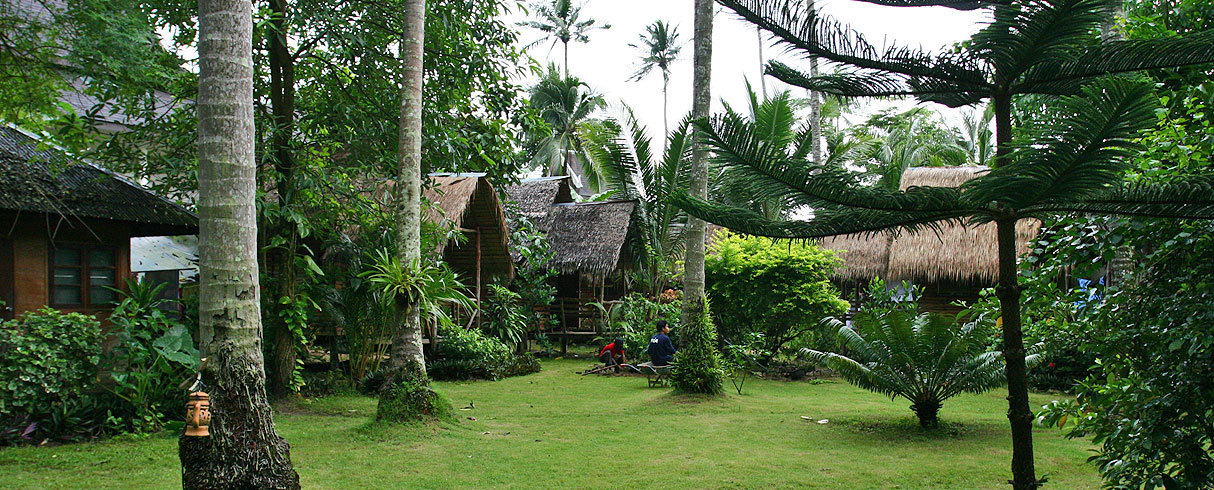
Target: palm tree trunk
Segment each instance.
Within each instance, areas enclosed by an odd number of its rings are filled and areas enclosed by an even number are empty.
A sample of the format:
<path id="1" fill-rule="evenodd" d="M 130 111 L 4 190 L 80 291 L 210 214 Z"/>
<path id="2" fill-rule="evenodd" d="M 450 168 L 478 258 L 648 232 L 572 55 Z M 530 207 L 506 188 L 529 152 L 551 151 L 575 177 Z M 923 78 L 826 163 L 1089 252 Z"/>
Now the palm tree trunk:
<path id="1" fill-rule="evenodd" d="M 209 437 L 180 437 L 179 444 L 183 489 L 218 489 L 259 488 L 297 489 L 301 486 L 290 460 L 288 443 L 276 433 L 266 394 L 261 345 L 260 295 L 256 236 L 256 173 L 254 147 L 252 33 L 252 4 L 247 0 L 199 0 L 198 175 L 199 186 L 200 344 L 208 362 L 201 377 L 210 393 L 212 418 Z"/>
<path id="2" fill-rule="evenodd" d="M 694 60 L 693 103 L 692 118 L 705 118 L 710 115 L 711 93 L 710 83 L 711 73 L 713 14 L 714 1 L 710 0 L 695 0 L 694 41 Z M 684 284 L 684 301 L 682 319 L 684 327 L 701 320 L 705 306 L 704 271 L 705 247 L 705 221 L 689 216 L 686 237 Z M 706 160 L 707 152 L 702 145 L 697 143 L 694 147 L 689 182 L 689 194 L 703 199 L 707 197 L 707 169 Z"/>
<path id="3" fill-rule="evenodd" d="M 1025 358 L 1020 306 L 1021 292 L 1018 283 L 1016 245 L 1016 216 L 1009 216 L 996 220 L 998 248 L 999 278 L 996 293 L 1000 303 L 1008 393 L 1009 410 L 1007 414 L 1011 429 L 1013 448 L 1011 469 L 1013 476 L 1012 485 L 1014 490 L 1034 490 L 1041 485 L 1035 476 L 1032 434 L 1033 415 L 1029 405 Z M 1011 97 L 1006 95 L 994 97 L 996 125 L 996 166 L 1007 165 L 1011 152 Z"/>
<path id="4" fill-rule="evenodd" d="M 399 135 L 398 173 L 397 186 L 398 192 L 397 251 L 400 262 L 407 266 L 420 260 L 421 180 L 421 146 L 423 63 L 425 0 L 404 0 L 405 27 L 401 50 L 403 61 L 403 91 Z M 415 305 L 402 305 L 401 322 L 393 338 L 390 359 L 390 369 L 394 372 L 407 366 L 413 369 L 420 369 L 420 375 L 425 376 L 425 364 L 421 341 L 422 334 L 419 313 Z"/>
<path id="5" fill-rule="evenodd" d="M 765 69 L 764 51 L 763 47 L 762 31 L 760 27 L 755 27 L 758 44 L 758 51 L 759 69 L 758 74 L 760 82 L 761 92 L 762 96 L 760 100 L 766 100 L 768 94 L 766 86 L 766 81 L 764 73 Z"/>
<path id="6" fill-rule="evenodd" d="M 663 152 L 664 153 L 666 149 L 669 135 L 668 122 L 668 94 L 669 72 L 663 69 L 663 134 L 661 139 Z"/>
<path id="7" fill-rule="evenodd" d="M 564 76 L 567 80 L 569 78 L 568 59 L 568 41 L 562 41 L 563 47 L 563 60 Z"/>

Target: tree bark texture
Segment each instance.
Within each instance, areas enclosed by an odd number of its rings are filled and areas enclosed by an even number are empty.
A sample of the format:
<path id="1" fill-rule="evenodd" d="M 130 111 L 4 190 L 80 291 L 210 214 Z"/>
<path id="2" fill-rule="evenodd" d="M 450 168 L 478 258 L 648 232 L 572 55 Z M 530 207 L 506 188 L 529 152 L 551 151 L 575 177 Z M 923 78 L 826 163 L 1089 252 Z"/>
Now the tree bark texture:
<path id="1" fill-rule="evenodd" d="M 1009 409 L 1007 413 L 1011 428 L 1013 448 L 1012 459 L 1013 489 L 1018 490 L 1032 490 L 1041 486 L 1035 476 L 1032 433 L 1033 413 L 1029 406 L 1024 343 L 1023 339 L 1020 303 L 1021 293 L 1017 278 L 1016 249 L 1016 218 L 997 220 L 999 265 L 999 281 L 996 292 L 1000 303 L 1008 392 Z"/>
<path id="2" fill-rule="evenodd" d="M 202 378 L 211 397 L 210 437 L 181 437 L 178 443 L 184 489 L 300 489 L 299 479 L 291 464 L 288 443 L 276 433 L 265 390 L 261 338 L 255 197 L 256 185 L 252 75 L 252 4 L 247 0 L 199 0 L 199 76 L 198 115 L 200 252 L 200 333 L 203 355 L 209 359 Z"/>
<path id="3" fill-rule="evenodd" d="M 291 148 L 295 113 L 294 60 L 287 45 L 287 0 L 268 0 L 271 13 L 271 31 L 266 35 L 270 75 L 270 99 L 274 125 L 271 150 L 278 179 L 277 188 L 279 209 L 286 209 L 291 206 L 294 195 L 294 178 L 295 162 Z M 267 338 L 273 341 L 273 357 L 269 372 L 269 393 L 276 398 L 286 397 L 290 392 L 297 359 L 297 339 L 290 326 L 281 317 L 269 319 L 266 324 L 274 329 Z M 299 232 L 295 224 L 285 220 L 278 220 L 273 227 L 286 236 L 286 244 L 273 250 L 272 254 L 278 276 L 274 290 L 279 297 L 295 298 L 298 278 L 294 259 L 298 250 Z M 284 307 L 274 297 L 268 303 L 271 311 L 275 312 Z"/>
<path id="4" fill-rule="evenodd" d="M 1011 215 L 996 220 L 998 249 L 999 278 L 996 291 L 1001 313 L 1009 408 L 1007 413 L 1011 430 L 1013 450 L 1011 467 L 1013 478 L 1010 482 L 1015 490 L 1031 490 L 1039 488 L 1040 484 L 1035 475 L 1032 433 L 1033 413 L 1029 407 L 1026 369 L 1020 305 L 1021 291 L 1018 284 L 1016 242 L 1016 224 L 1019 217 Z M 1012 149 L 1011 114 L 1011 96 L 1001 95 L 993 98 L 996 126 L 996 153 L 995 166 L 1008 165 Z"/>
<path id="5" fill-rule="evenodd" d="M 404 5 L 405 27 L 401 47 L 401 55 L 403 59 L 402 102 L 399 135 L 398 176 L 396 187 L 398 194 L 397 244 L 399 260 L 407 266 L 421 259 L 420 221 L 421 217 L 421 147 L 424 25 L 425 19 L 425 0 L 405 0 Z M 411 366 L 419 367 L 424 378 L 425 363 L 421 340 L 422 336 L 419 312 L 415 305 L 407 305 L 402 309 L 401 322 L 393 338 L 390 357 L 390 369 L 395 370 Z"/>
<path id="6" fill-rule="evenodd" d="M 705 118 L 710 116 L 711 104 L 711 72 L 713 13 L 714 2 L 710 0 L 695 0 L 693 74 L 693 99 L 692 118 Z M 703 316 L 701 311 L 694 311 L 704 308 L 705 283 L 704 268 L 706 223 L 700 219 L 689 216 L 686 240 L 684 282 L 684 305 L 682 320 L 684 326 L 700 320 Z M 689 181 L 689 194 L 703 199 L 707 198 L 707 150 L 697 142 L 693 149 L 691 171 Z"/>

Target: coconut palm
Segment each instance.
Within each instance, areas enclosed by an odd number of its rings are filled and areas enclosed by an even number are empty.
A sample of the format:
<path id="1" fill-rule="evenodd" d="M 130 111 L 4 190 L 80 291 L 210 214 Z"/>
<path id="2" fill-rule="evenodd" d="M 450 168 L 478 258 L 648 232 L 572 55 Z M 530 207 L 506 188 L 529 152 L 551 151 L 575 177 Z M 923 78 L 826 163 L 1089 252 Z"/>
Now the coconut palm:
<path id="1" fill-rule="evenodd" d="M 595 123 L 590 116 L 607 105 L 604 98 L 594 92 L 578 78 L 562 76 L 554 65 L 550 65 L 539 82 L 530 90 L 530 103 L 539 113 L 552 131 L 537 138 L 531 162 L 532 167 L 543 168 L 545 176 L 573 175 L 579 192 L 588 195 L 586 189 L 597 190 L 600 186 L 599 177 L 589 163 L 579 131 L 582 126 Z"/>
<path id="2" fill-rule="evenodd" d="M 520 22 L 519 25 L 534 28 L 546 34 L 536 43 L 552 38 L 554 48 L 557 42 L 562 44 L 564 61 L 563 65 L 565 78 L 569 76 L 568 67 L 569 42 L 576 42 L 585 43 L 589 41 L 588 33 L 595 29 L 610 29 L 610 24 L 596 25 L 597 21 L 593 19 L 581 20 L 581 10 L 584 5 L 573 6 L 572 0 L 550 0 L 546 2 L 536 2 L 532 4 L 531 8 L 538 20 Z"/>
<path id="3" fill-rule="evenodd" d="M 848 233 L 933 227 L 945 222 L 972 224 L 995 222 L 1000 276 L 996 292 L 1001 308 L 1012 441 L 1012 485 L 1017 490 L 1038 489 L 1032 453 L 1032 412 L 1029 406 L 1016 260 L 1016 225 L 1019 220 L 1072 212 L 1183 218 L 1214 219 L 1214 174 L 1162 183 L 1126 182 L 1123 177 L 1138 134 L 1153 122 L 1156 103 L 1151 87 L 1130 79 L 1108 77 L 1149 69 L 1214 63 L 1214 32 L 1165 39 L 1098 42 L 1099 30 L 1114 0 L 872 0 L 883 5 L 990 9 L 993 20 L 961 48 L 938 54 L 899 46 L 877 49 L 856 32 L 819 13 L 795 8 L 799 2 L 774 0 L 720 0 L 723 5 L 771 33 L 792 50 L 850 67 L 831 75 L 813 76 L 781 62 L 769 62 L 768 73 L 790 84 L 843 96 L 912 96 L 921 101 L 959 107 L 991 100 L 994 106 L 996 156 L 992 170 L 958 188 L 916 187 L 902 191 L 866 186 L 860 177 L 844 170 L 820 168 L 763 145 L 761 138 L 720 118 L 696 122 L 721 164 L 741 168 L 756 198 L 780 198 L 815 208 L 813 221 L 774 221 L 747 210 L 683 196 L 676 198 L 690 213 L 742 232 L 775 237 L 802 239 Z M 1025 123 L 1017 131 L 1020 143 L 1012 142 L 1012 100 L 1031 94 L 1052 97 L 1051 117 Z"/>
<path id="4" fill-rule="evenodd" d="M 198 3 L 199 60 L 198 127 L 199 298 L 199 339 L 203 357 L 209 359 L 200 369 L 197 389 L 210 392 L 212 420 L 209 437 L 180 436 L 179 455 L 182 467 L 182 487 L 188 489 L 229 488 L 300 489 L 299 477 L 291 464 L 289 443 L 277 433 L 266 392 L 263 365 L 256 211 L 256 173 L 252 46 L 252 4 L 246 1 L 226 0 L 203 0 Z"/>
<path id="5" fill-rule="evenodd" d="M 892 115 L 883 113 L 870 119 L 869 127 L 875 130 L 875 143 L 863 160 L 855 163 L 864 168 L 877 179 L 878 185 L 891 189 L 899 189 L 902 175 L 911 167 L 930 166 L 954 166 L 966 163 L 967 157 L 966 148 L 959 143 L 956 133 L 944 125 L 933 111 L 919 106 L 907 111 Z"/>
<path id="6" fill-rule="evenodd" d="M 639 81 L 648 76 L 655 67 L 661 72 L 663 79 L 663 141 L 669 133 L 667 107 L 667 101 L 670 66 L 679 56 L 682 46 L 678 40 L 677 27 L 669 25 L 662 21 L 658 20 L 646 27 L 646 33 L 641 35 L 641 44 L 630 44 L 629 46 L 643 50 L 640 68 L 628 79 L 632 81 Z"/>
<path id="7" fill-rule="evenodd" d="M 687 215 L 668 200 L 677 190 L 687 188 L 692 144 L 690 118 L 684 119 L 669 136 L 664 152 L 654 156 L 651 143 L 644 126 L 638 122 L 631 110 L 625 107 L 622 121 L 608 120 L 601 125 L 586 127 L 583 135 L 593 164 L 603 177 L 604 190 L 612 192 L 618 197 L 637 201 L 638 243 L 632 244 L 633 256 L 638 263 L 639 275 L 646 283 L 646 290 L 658 295 L 675 273 L 670 267 L 683 257 Z"/>
<path id="8" fill-rule="evenodd" d="M 994 116 L 993 106 L 988 105 L 982 110 L 969 110 L 963 116 L 963 123 L 961 144 L 966 150 L 970 163 L 983 166 L 990 166 L 994 151 L 994 134 L 991 128 Z"/>
<path id="9" fill-rule="evenodd" d="M 958 326 L 950 316 L 936 313 L 916 314 L 904 311 L 876 312 L 864 311 L 854 315 L 852 327 L 834 319 L 827 320 L 831 327 L 837 328 L 840 344 L 846 347 L 848 355 L 805 349 L 801 352 L 813 363 L 836 372 L 850 383 L 867 390 L 908 400 L 922 427 L 933 428 L 938 425 L 938 413 L 944 401 L 963 392 L 982 393 L 1001 386 L 1006 382 L 1002 352 L 987 352 L 987 331 L 977 321 Z M 1038 353 L 1025 358 L 1030 365 L 1038 361 Z"/>

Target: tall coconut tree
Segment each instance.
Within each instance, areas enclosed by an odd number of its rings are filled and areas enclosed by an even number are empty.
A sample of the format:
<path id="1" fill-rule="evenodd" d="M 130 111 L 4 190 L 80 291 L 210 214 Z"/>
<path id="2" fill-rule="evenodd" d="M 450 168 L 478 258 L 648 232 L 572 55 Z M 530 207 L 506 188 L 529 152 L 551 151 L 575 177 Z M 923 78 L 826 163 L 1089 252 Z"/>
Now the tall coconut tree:
<path id="1" fill-rule="evenodd" d="M 575 175 L 579 192 L 586 196 L 600 189 L 599 175 L 587 157 L 581 131 L 582 126 L 593 123 L 593 114 L 606 106 L 604 98 L 593 91 L 577 77 L 563 76 L 554 65 L 550 65 L 539 82 L 530 90 L 530 104 L 536 109 L 551 131 L 540 136 L 533 144 L 532 167 L 543 168 L 546 176 Z"/>
<path id="2" fill-rule="evenodd" d="M 663 131 L 662 142 L 669 135 L 668 116 L 668 88 L 670 72 L 670 65 L 678 59 L 682 48 L 676 26 L 671 26 L 659 19 L 645 28 L 647 32 L 641 35 L 640 44 L 631 44 L 629 46 L 642 50 L 642 56 L 640 66 L 636 72 L 628 79 L 632 81 L 639 81 L 648 76 L 655 68 L 659 70 L 663 79 Z"/>
<path id="3" fill-rule="evenodd" d="M 400 274 L 397 282 L 386 286 L 390 292 L 393 287 L 408 288 L 409 283 L 417 282 L 425 272 L 421 264 L 421 151 L 423 68 L 426 0 L 403 0 L 404 29 L 400 51 L 402 62 L 402 98 L 399 129 L 398 172 L 395 188 L 396 224 L 396 248 Z M 419 304 L 422 300 L 415 294 L 394 295 L 399 321 L 392 338 L 389 360 L 390 379 L 381 394 L 376 418 L 393 422 L 409 422 L 406 417 L 427 414 L 436 397 L 428 385 L 423 352 Z"/>
<path id="4" fill-rule="evenodd" d="M 915 229 L 953 222 L 974 225 L 993 222 L 997 230 L 999 275 L 997 293 L 1001 312 L 1012 441 L 1012 486 L 1017 490 L 1039 488 L 1033 460 L 1032 413 L 1029 405 L 1016 260 L 1016 224 L 1021 220 L 1071 212 L 1182 218 L 1214 219 L 1214 175 L 1202 175 L 1166 183 L 1126 182 L 1123 178 L 1139 132 L 1153 122 L 1156 104 L 1151 87 L 1127 78 L 1109 78 L 1142 70 L 1214 63 L 1214 32 L 1156 40 L 1099 40 L 1099 32 L 1114 0 L 873 0 L 879 4 L 910 7 L 927 6 L 991 10 L 991 21 L 962 48 L 938 54 L 900 46 L 874 47 L 855 31 L 815 11 L 799 8 L 800 2 L 775 0 L 720 0 L 723 5 L 766 30 L 795 51 L 844 66 L 844 71 L 818 77 L 777 61 L 768 63 L 767 73 L 790 84 L 848 97 L 905 96 L 958 108 L 990 100 L 994 105 L 996 156 L 992 170 L 958 188 L 916 187 L 902 191 L 866 186 L 860 177 L 844 170 L 820 168 L 761 145 L 759 138 L 720 119 L 697 123 L 721 163 L 746 171 L 751 192 L 757 196 L 778 196 L 815 209 L 812 221 L 770 220 L 749 211 L 688 196 L 678 198 L 689 213 L 749 234 L 798 239 L 889 229 Z M 1015 127 L 1018 143 L 1013 141 L 1012 103 L 1029 94 L 1051 99 L 1050 116 Z"/>
<path id="5" fill-rule="evenodd" d="M 184 489 L 247 488 L 300 489 L 300 482 L 290 460 L 288 443 L 276 431 L 266 393 L 263 365 L 257 250 L 255 134 L 253 112 L 252 5 L 248 0 L 199 0 L 199 29 L 198 158 L 199 268 L 199 334 L 204 358 L 209 359 L 201 373 L 201 382 L 211 397 L 210 437 L 182 436 L 178 441 Z"/>
<path id="6" fill-rule="evenodd" d="M 687 228 L 684 267 L 684 298 L 682 316 L 682 336 L 685 344 L 671 378 L 676 389 L 686 392 L 716 394 L 720 392 L 723 377 L 716 349 L 716 333 L 711 322 L 705 292 L 705 220 L 690 217 Z M 710 85 L 714 4 L 713 0 L 694 0 L 693 114 L 693 118 L 705 118 L 710 114 L 711 92 Z M 706 199 L 708 180 L 707 151 L 703 144 L 695 144 L 693 150 L 688 192 L 700 199 Z"/>
<path id="7" fill-rule="evenodd" d="M 600 24 L 594 19 L 581 20 L 581 11 L 585 4 L 574 6 L 572 0 L 550 0 L 546 2 L 535 2 L 530 6 L 537 20 L 523 21 L 519 25 L 534 28 L 546 34 L 540 41 L 552 39 L 554 48 L 558 42 L 563 46 L 564 74 L 568 78 L 569 43 L 573 42 L 589 43 L 589 32 L 596 29 L 610 29 L 610 24 Z"/>

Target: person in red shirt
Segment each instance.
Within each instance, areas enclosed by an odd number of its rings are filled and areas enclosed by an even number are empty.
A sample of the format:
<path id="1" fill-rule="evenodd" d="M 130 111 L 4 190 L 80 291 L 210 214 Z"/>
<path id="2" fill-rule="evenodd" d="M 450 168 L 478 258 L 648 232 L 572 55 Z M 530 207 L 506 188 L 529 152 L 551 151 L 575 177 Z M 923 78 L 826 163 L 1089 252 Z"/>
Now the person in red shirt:
<path id="1" fill-rule="evenodd" d="M 624 347 L 624 343 L 622 339 L 616 338 L 613 342 L 603 347 L 599 354 L 599 361 L 607 365 L 614 365 L 617 373 L 620 371 L 620 366 L 627 363 Z"/>

